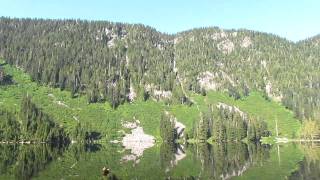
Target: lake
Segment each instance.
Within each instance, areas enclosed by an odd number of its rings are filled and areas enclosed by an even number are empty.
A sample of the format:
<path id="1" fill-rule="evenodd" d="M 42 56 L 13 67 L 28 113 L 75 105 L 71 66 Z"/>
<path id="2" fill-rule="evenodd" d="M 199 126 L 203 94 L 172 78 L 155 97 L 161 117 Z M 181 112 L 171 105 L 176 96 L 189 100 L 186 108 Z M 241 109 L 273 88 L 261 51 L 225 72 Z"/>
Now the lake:
<path id="1" fill-rule="evenodd" d="M 247 144 L 243 143 L 218 143 L 216 144 L 185 145 L 169 144 L 158 144 L 141 152 L 137 153 L 132 150 L 126 150 L 119 144 L 89 144 L 85 145 L 77 144 L 72 144 L 67 147 L 51 147 L 45 144 L 39 145 L 0 145 L 0 179 L 115 179 L 228 179 L 269 179 L 273 180 L 282 179 L 319 179 L 320 175 L 320 147 L 316 144 L 292 144 L 292 143 L 276 145 Z M 110 169 L 108 176 L 104 176 L 102 170 L 103 166 Z"/>

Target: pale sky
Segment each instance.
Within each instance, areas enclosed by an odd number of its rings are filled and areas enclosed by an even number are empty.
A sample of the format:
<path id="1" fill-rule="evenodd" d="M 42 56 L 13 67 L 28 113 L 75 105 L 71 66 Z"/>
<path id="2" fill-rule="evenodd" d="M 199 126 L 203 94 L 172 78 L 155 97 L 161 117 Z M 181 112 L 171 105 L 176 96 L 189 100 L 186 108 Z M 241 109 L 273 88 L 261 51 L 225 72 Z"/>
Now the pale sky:
<path id="1" fill-rule="evenodd" d="M 320 34 L 320 0 L 163 0 L 159 1 L 143 0 L 0 0 L 0 16 L 13 17 L 27 17 L 40 18 L 63 19 L 70 19 L 104 20 L 116 22 L 135 23 L 140 23 L 151 26 L 162 32 L 173 33 L 199 27 L 217 26 L 221 28 L 232 29 L 237 29 L 242 28 L 271 33 L 281 36 L 293 41 L 301 40 L 315 35 Z"/>

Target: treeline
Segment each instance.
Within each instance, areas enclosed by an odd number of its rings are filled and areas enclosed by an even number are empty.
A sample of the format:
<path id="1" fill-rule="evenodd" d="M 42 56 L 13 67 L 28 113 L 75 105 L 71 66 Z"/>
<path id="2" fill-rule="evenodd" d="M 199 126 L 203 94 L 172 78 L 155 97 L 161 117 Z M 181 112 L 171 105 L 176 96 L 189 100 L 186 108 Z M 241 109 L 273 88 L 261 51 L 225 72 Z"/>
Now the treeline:
<path id="1" fill-rule="evenodd" d="M 64 131 L 64 127 L 58 124 L 50 117 L 40 109 L 32 102 L 32 98 L 27 95 L 22 98 L 20 110 L 19 112 L 13 112 L 3 109 L 0 110 L 0 141 L 7 142 L 12 142 L 19 143 L 25 142 L 36 143 L 43 142 L 52 144 L 57 145 L 66 145 L 73 141 L 81 143 L 90 143 L 96 140 L 101 138 L 101 134 L 97 132 L 91 131 L 90 125 L 78 123 L 70 134 Z"/>
<path id="2" fill-rule="evenodd" d="M 195 121 L 192 129 L 189 133 L 185 133 L 184 139 L 193 139 L 201 142 L 205 142 L 208 140 L 216 142 L 239 142 L 246 139 L 247 141 L 254 142 L 259 142 L 262 137 L 267 137 L 271 135 L 271 133 L 268 129 L 266 122 L 260 119 L 249 117 L 245 114 L 234 107 L 230 106 L 223 107 L 223 106 L 218 107 L 210 105 L 207 111 L 201 112 L 203 117 L 198 120 L 200 121 Z M 174 118 L 167 113 L 163 113 L 161 117 L 160 124 L 160 135 L 164 142 L 169 143 L 173 143 L 179 138 L 180 138 L 175 127 L 175 123 Z"/>
<path id="3" fill-rule="evenodd" d="M 262 138 L 260 137 L 266 137 L 270 135 L 270 133 L 267 129 L 267 124 L 262 120 L 257 119 L 248 117 L 242 113 L 237 111 L 234 107 L 226 108 L 221 106 L 218 108 L 211 105 L 206 112 L 203 113 L 203 118 L 199 120 L 199 122 L 195 124 L 195 127 L 193 133 L 193 137 L 201 141 L 207 141 L 210 137 L 210 141 L 221 142 L 227 142 L 231 141 L 235 142 L 239 142 L 242 140 L 247 139 L 248 141 L 257 142 Z"/>
<path id="4" fill-rule="evenodd" d="M 23 123 L 21 129 L 23 133 L 22 137 L 25 139 L 38 141 L 43 142 L 48 142 L 56 144 L 58 143 L 60 144 L 64 144 L 68 142 L 69 141 L 69 137 L 68 136 L 64 131 L 63 127 L 62 127 L 54 122 L 51 118 L 40 109 L 31 101 L 31 97 L 27 95 L 22 100 L 21 105 L 20 116 L 19 120 Z"/>
<path id="5" fill-rule="evenodd" d="M 0 116 L 2 120 L 0 123 L 0 138 L 2 141 L 19 142 L 27 141 L 32 142 L 43 142 L 55 144 L 64 144 L 69 143 L 70 140 L 68 135 L 64 131 L 63 127 L 55 123 L 53 120 L 33 103 L 30 96 L 25 96 L 22 101 L 21 104 L 20 112 L 11 112 L 4 110 L 0 110 Z"/>
<path id="6" fill-rule="evenodd" d="M 176 129 L 175 128 L 175 123 L 172 118 L 168 113 L 162 113 L 160 120 L 160 135 L 164 143 L 167 144 L 174 143 L 177 138 L 178 138 Z"/>

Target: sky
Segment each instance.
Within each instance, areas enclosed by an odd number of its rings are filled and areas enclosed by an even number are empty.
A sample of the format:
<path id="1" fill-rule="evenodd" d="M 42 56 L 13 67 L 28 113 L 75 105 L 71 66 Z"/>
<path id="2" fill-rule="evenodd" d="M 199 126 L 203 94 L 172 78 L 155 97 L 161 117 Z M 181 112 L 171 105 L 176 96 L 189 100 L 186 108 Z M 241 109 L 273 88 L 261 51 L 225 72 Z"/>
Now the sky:
<path id="1" fill-rule="evenodd" d="M 0 0 L 0 16 L 13 17 L 26 17 L 39 18 L 62 19 L 70 19 L 105 20 L 115 22 L 136 23 L 140 23 L 154 27 L 159 31 L 172 34 L 193 28 L 215 26 L 226 29 L 237 29 L 242 28 L 276 34 L 289 40 L 296 41 L 302 40 L 315 35 L 320 34 L 320 0 L 160 0 L 156 1 L 148 0 Z"/>

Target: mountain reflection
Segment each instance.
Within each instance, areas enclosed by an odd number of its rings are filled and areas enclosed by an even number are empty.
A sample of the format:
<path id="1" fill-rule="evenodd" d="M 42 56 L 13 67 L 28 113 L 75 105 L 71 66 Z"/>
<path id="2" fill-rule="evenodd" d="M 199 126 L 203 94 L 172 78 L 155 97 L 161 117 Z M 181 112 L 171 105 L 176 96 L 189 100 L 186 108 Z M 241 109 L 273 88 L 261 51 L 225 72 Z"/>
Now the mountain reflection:
<path id="1" fill-rule="evenodd" d="M 77 178 L 102 179 L 108 178 L 103 176 L 102 169 L 104 167 L 110 168 L 110 177 L 114 179 L 179 179 L 229 179 L 235 176 L 240 176 L 250 167 L 263 164 L 264 161 L 269 158 L 269 152 L 270 146 L 265 146 L 258 144 L 232 143 L 203 144 L 193 145 L 183 145 L 172 143 L 162 143 L 161 145 L 153 147 L 146 151 L 140 159 L 140 163 L 132 162 L 123 163 L 122 158 L 127 152 L 122 150 L 122 147 L 105 144 L 73 144 L 68 147 L 58 148 L 43 144 L 39 145 L 1 145 L 0 148 L 0 178 L 8 179 L 40 179 L 44 178 L 59 179 Z"/>

